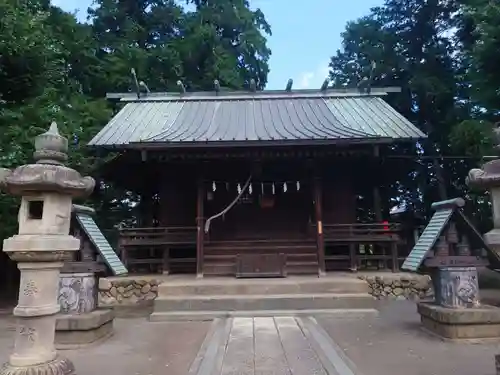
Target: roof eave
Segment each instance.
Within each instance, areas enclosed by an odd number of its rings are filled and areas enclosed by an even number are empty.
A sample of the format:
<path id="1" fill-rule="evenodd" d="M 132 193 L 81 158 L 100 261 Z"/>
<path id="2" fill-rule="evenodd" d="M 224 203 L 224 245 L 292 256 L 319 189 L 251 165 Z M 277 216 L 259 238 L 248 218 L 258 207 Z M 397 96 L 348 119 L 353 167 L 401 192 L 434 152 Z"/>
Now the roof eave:
<path id="1" fill-rule="evenodd" d="M 232 141 L 179 141 L 173 142 L 147 141 L 149 142 L 140 141 L 121 144 L 98 144 L 90 142 L 87 147 L 94 149 L 118 150 L 135 149 L 133 150 L 144 149 L 172 149 L 187 148 L 191 149 L 196 148 L 231 147 L 257 147 L 296 146 L 311 146 L 332 145 L 377 144 L 386 144 L 416 142 L 428 138 L 424 133 L 421 137 L 402 137 L 398 138 L 384 137 L 362 138 L 334 139 L 305 139 L 283 140 L 256 140 L 252 141 L 248 140 Z"/>
<path id="2" fill-rule="evenodd" d="M 376 138 L 361 138 L 339 139 L 312 139 L 276 140 L 257 140 L 253 141 L 249 140 L 233 141 L 190 141 L 168 142 L 137 142 L 129 143 L 125 148 L 134 149 L 172 149 L 187 148 L 191 149 L 196 148 L 248 147 L 268 147 L 291 146 L 312 146 L 345 145 L 374 144 L 389 144 L 398 141 L 403 141 L 403 139 L 397 139 L 385 137 L 378 137 Z"/>

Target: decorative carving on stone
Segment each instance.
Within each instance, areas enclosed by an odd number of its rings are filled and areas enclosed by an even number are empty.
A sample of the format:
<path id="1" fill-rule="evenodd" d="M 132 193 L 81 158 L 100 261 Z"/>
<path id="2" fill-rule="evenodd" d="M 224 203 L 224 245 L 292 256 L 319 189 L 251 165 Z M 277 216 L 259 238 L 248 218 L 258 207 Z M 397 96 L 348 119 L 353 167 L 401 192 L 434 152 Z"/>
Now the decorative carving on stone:
<path id="1" fill-rule="evenodd" d="M 478 291 L 479 293 L 478 286 L 477 277 L 474 275 L 467 275 L 464 277 L 457 276 L 456 279 L 457 287 L 456 285 L 457 293 L 457 297 L 465 304 L 475 304 L 478 300 Z"/>
<path id="2" fill-rule="evenodd" d="M 47 252 L 33 251 L 29 252 L 28 251 L 24 252 L 10 252 L 9 255 L 11 259 L 17 262 L 60 262 L 67 261 L 72 259 L 72 253 L 68 251 L 53 251 Z"/>
<path id="3" fill-rule="evenodd" d="M 0 374 L 5 375 L 67 375 L 75 373 L 75 369 L 73 363 L 67 359 L 62 357 L 58 357 L 54 360 L 49 362 L 27 367 L 12 367 L 5 363 L 0 370 Z"/>
<path id="4" fill-rule="evenodd" d="M 66 314 L 71 313 L 76 313 L 80 314 L 93 311 L 97 306 L 96 299 L 97 289 L 95 278 L 93 275 L 66 275 L 62 274 L 60 280 L 60 284 L 58 300 L 61 308 L 61 312 Z"/>
<path id="5" fill-rule="evenodd" d="M 447 307 L 457 308 L 473 307 L 479 305 L 479 292 L 477 274 L 477 270 L 472 267 L 465 267 L 463 268 L 445 268 L 441 270 L 440 275 L 441 276 L 440 283 L 441 289 L 440 300 L 440 304 Z"/>
<path id="6" fill-rule="evenodd" d="M 24 290 L 24 295 L 29 296 L 34 296 L 38 293 L 38 289 L 34 281 L 33 280 L 29 280 L 25 285 Z"/>
<path id="7" fill-rule="evenodd" d="M 19 336 L 23 338 L 28 342 L 30 343 L 34 343 L 35 341 L 36 330 L 34 328 L 25 326 L 20 326 L 19 329 Z"/>

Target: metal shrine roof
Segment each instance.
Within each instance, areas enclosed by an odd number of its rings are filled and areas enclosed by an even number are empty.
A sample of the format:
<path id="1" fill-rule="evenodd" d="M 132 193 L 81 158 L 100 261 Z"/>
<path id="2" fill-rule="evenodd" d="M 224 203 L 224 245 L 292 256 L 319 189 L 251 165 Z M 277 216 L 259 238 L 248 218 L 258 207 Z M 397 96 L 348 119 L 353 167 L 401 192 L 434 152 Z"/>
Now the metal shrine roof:
<path id="1" fill-rule="evenodd" d="M 79 224 L 106 264 L 115 276 L 120 275 L 126 275 L 128 271 L 97 225 L 92 215 L 95 214 L 94 210 L 88 207 L 76 205 L 73 205 L 73 210 L 76 218 Z"/>
<path id="2" fill-rule="evenodd" d="M 461 208 L 465 205 L 465 201 L 460 198 L 432 203 L 431 207 L 435 212 L 427 226 L 417 242 L 404 262 L 400 269 L 415 272 L 419 271 L 425 260 L 436 244 L 439 238 L 444 232 L 450 222 L 454 221 L 461 224 L 461 229 L 465 232 L 470 243 L 477 248 L 483 249 L 488 260 L 491 268 L 498 269 L 500 266 L 500 256 L 490 248 L 485 242 L 482 236 L 464 214 Z"/>
<path id="3" fill-rule="evenodd" d="M 396 90 L 390 89 L 372 89 L 371 94 L 361 93 L 357 90 L 333 90 L 320 92 L 316 90 L 286 91 L 187 93 L 174 94 L 168 93 L 146 94 L 138 99 L 136 94 L 108 94 L 108 99 L 116 99 L 127 103 L 119 112 L 88 144 L 96 147 L 166 146 L 181 146 L 218 145 L 290 143 L 303 144 L 332 144 L 340 141 L 367 142 L 419 139 L 427 136 L 379 97 Z"/>

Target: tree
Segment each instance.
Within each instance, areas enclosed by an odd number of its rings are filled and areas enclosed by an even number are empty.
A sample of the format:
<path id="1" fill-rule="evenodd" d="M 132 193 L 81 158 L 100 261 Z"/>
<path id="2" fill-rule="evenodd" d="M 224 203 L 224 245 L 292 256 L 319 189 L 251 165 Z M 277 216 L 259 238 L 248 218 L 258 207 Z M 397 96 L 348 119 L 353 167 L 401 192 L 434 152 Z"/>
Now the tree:
<path id="1" fill-rule="evenodd" d="M 104 100 L 95 100 L 83 94 L 78 80 L 77 67 L 78 40 L 73 40 L 73 49 L 69 48 L 69 36 L 66 40 L 61 37 L 61 33 L 80 28 L 75 18 L 44 2 L 34 1 L 20 4 L 12 0 L 0 0 L 0 24 L 0 92 L 2 103 L 0 110 L 0 127 L 2 131 L 0 138 L 0 163 L 1 167 L 13 168 L 31 161 L 32 157 L 34 137 L 46 130 L 52 121 L 57 121 L 62 133 L 72 140 L 70 155 L 70 165 L 83 173 L 88 173 L 101 160 L 90 157 L 87 151 L 80 146 L 82 142 L 87 142 L 105 123 L 111 114 Z M 13 234 L 16 227 L 17 200 L 2 194 L 0 198 L 0 215 L 2 219 L 0 230 L 0 239 Z"/>
<path id="2" fill-rule="evenodd" d="M 395 177 L 397 181 L 392 187 L 391 197 L 402 196 L 414 207 L 428 210 L 431 202 L 464 193 L 462 180 L 473 163 L 459 163 L 439 159 L 440 155 L 453 155 L 458 150 L 452 143 L 465 145 L 457 140 L 466 133 L 463 129 L 471 115 L 471 107 L 461 101 L 463 95 L 452 32 L 455 26 L 455 15 L 459 9 L 456 2 L 444 0 L 386 0 L 383 6 L 372 9 L 369 15 L 349 24 L 343 34 L 343 49 L 331 58 L 331 78 L 336 86 L 355 86 L 363 76 L 368 76 L 371 63 L 376 62 L 377 66 L 374 72 L 373 85 L 402 87 L 402 93 L 387 100 L 430 137 L 417 145 L 394 147 L 391 151 L 396 154 L 406 154 L 415 156 L 417 173 L 407 173 L 408 167 Z M 462 124 L 462 130 L 455 130 L 458 124 Z"/>
<path id="3" fill-rule="evenodd" d="M 500 48 L 500 4 L 494 1 L 486 0 L 461 0 L 463 5 L 459 16 L 459 39 L 464 51 L 467 76 L 471 85 L 471 96 L 475 103 L 487 111 L 490 119 L 495 119 L 500 112 L 500 72 L 498 68 L 500 64 L 500 56 L 497 52 Z"/>
<path id="4" fill-rule="evenodd" d="M 260 10 L 250 11 L 248 1 L 237 1 L 221 0 L 213 2 L 199 1 L 193 3 L 197 9 L 193 11 L 186 11 L 172 0 L 146 0 L 136 1 L 98 0 L 96 8 L 89 12 L 98 46 L 98 56 L 101 61 L 104 76 L 96 82 L 94 93 L 103 96 L 106 91 L 128 90 L 131 86 L 130 69 L 135 67 L 140 80 L 144 80 L 152 91 L 178 90 L 176 84 L 179 79 L 191 90 L 212 89 L 214 80 L 218 79 L 221 85 L 233 88 L 241 88 L 253 78 L 263 87 L 267 81 L 269 52 L 263 32 L 270 33 L 270 28 Z"/>

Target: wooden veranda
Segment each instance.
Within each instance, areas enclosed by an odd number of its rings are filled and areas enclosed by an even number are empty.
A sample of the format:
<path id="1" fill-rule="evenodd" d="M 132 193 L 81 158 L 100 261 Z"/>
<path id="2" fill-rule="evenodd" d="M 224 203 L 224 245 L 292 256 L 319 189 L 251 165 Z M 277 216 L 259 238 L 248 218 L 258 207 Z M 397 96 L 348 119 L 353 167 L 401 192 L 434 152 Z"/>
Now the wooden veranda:
<path id="1" fill-rule="evenodd" d="M 320 241 L 312 235 L 309 239 L 295 240 L 290 239 L 213 241 L 208 234 L 202 237 L 203 244 L 197 244 L 197 227 L 158 227 L 121 229 L 119 235 L 119 249 L 122 259 L 129 270 L 144 273 L 194 273 L 199 269 L 204 274 L 237 275 L 237 261 L 238 255 L 250 253 L 260 250 L 258 254 L 283 254 L 289 271 L 294 274 L 316 273 L 323 258 L 325 271 L 344 270 L 389 269 L 396 273 L 413 245 L 413 240 L 401 236 L 401 224 L 376 223 L 378 224 L 323 224 L 323 237 Z M 310 233 L 317 233 L 316 225 L 311 225 Z M 202 251 L 202 258 L 196 257 Z"/>

